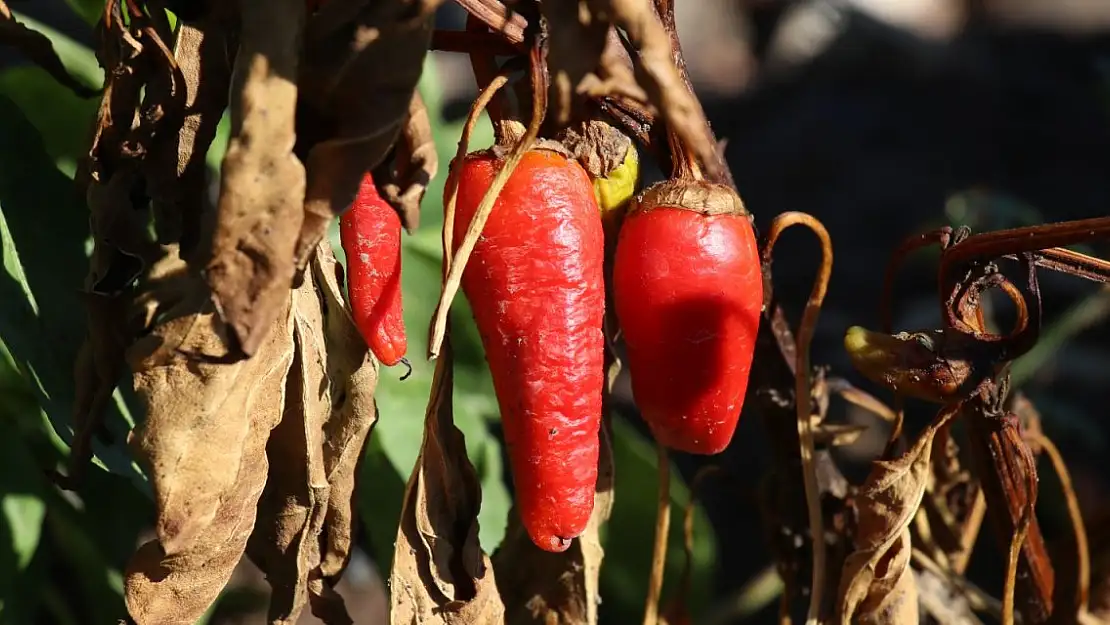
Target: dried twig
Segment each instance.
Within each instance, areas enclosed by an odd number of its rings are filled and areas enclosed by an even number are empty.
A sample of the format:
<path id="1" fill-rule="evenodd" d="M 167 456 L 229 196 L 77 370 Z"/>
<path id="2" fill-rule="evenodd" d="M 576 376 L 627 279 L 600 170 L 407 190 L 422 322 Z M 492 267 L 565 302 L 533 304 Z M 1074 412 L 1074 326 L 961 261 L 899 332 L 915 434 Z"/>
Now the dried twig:
<path id="1" fill-rule="evenodd" d="M 658 491 L 657 514 L 651 567 L 646 597 L 643 625 L 657 625 L 659 618 L 659 604 L 664 578 L 669 532 L 671 507 L 670 502 L 670 462 L 668 452 L 662 444 L 657 444 L 658 482 Z"/>
<path id="2" fill-rule="evenodd" d="M 798 212 L 788 212 L 780 215 L 773 221 L 762 254 L 764 263 L 768 265 L 775 244 L 783 231 L 793 225 L 804 225 L 814 232 L 820 242 L 822 250 L 822 261 L 799 327 L 795 374 L 795 403 L 797 424 L 801 447 L 801 457 L 811 536 L 813 543 L 813 560 L 812 583 L 807 623 L 814 625 L 819 619 L 825 582 L 826 550 L 823 520 L 814 458 L 815 450 L 811 408 L 809 347 L 816 329 L 816 324 L 831 273 L 833 259 L 831 239 L 822 223 L 811 215 Z"/>
<path id="3" fill-rule="evenodd" d="M 468 151 L 469 141 L 477 121 L 498 90 L 508 83 L 508 75 L 503 73 L 494 78 L 482 91 L 472 104 L 470 111 L 463 127 L 455 157 L 451 164 L 456 167 L 460 166 Z M 458 176 L 449 176 L 447 182 L 445 193 L 444 221 L 442 231 L 442 239 L 445 250 L 451 250 L 459 184 Z M 444 279 L 446 279 L 452 263 L 452 255 L 447 252 L 444 256 Z"/>
<path id="4" fill-rule="evenodd" d="M 506 158 L 490 185 L 477 208 L 463 240 L 446 267 L 447 277 L 433 319 L 432 333 L 429 342 L 429 358 L 437 358 L 445 335 L 449 307 L 461 285 L 462 273 L 501 191 L 523 156 L 531 147 L 538 135 L 546 107 L 545 70 L 538 45 L 532 52 L 533 109 L 531 119 L 525 133 Z M 447 233 L 450 226 L 444 221 L 444 237 L 450 237 Z M 454 165 L 459 166 L 463 163 L 460 157 Z"/>
<path id="5" fill-rule="evenodd" d="M 1026 429 L 1024 436 L 1031 444 L 1041 448 L 1048 456 L 1061 484 L 1073 530 L 1076 551 L 1077 573 L 1075 608 L 1079 613 L 1087 610 L 1090 584 L 1090 556 L 1087 535 L 1081 509 L 1064 458 L 1054 443 L 1046 435 Z"/>

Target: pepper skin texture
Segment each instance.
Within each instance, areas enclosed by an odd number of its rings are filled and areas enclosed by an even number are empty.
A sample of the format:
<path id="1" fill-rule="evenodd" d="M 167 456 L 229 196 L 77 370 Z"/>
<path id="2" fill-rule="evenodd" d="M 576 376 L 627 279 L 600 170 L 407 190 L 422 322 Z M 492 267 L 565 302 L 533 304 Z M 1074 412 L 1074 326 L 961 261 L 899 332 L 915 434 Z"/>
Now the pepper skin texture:
<path id="1" fill-rule="evenodd" d="M 581 165 L 550 150 L 527 151 L 503 188 L 463 273 L 462 288 L 470 304 L 485 349 L 501 413 L 520 517 L 534 544 L 549 552 L 563 552 L 585 529 L 593 509 L 599 450 L 599 431 L 602 406 L 604 336 L 603 231 L 591 181 Z M 456 169 L 460 180 L 453 233 L 454 247 L 460 243 L 481 200 L 503 162 L 489 153 L 471 153 Z"/>
<path id="2" fill-rule="evenodd" d="M 407 350 L 407 339 L 403 316 L 401 274 L 401 223 L 399 215 L 379 194 L 369 173 L 364 176 L 353 205 L 340 217 L 340 238 L 347 262 L 349 300 L 356 325 L 370 349 L 383 364 L 391 367 L 401 361 Z"/>
<path id="3" fill-rule="evenodd" d="M 753 228 L 746 214 L 706 214 L 675 206 L 636 205 L 625 219 L 618 238 L 613 271 L 614 306 L 627 347 L 627 359 L 634 399 L 657 441 L 669 448 L 695 454 L 711 455 L 722 452 L 732 440 L 746 392 L 762 305 L 762 278 Z"/>

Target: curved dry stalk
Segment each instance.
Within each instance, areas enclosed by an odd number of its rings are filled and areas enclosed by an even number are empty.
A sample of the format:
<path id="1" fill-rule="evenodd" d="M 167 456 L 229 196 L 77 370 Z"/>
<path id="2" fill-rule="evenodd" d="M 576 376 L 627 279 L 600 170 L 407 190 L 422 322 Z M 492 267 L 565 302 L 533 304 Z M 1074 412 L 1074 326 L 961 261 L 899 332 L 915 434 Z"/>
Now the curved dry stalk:
<path id="1" fill-rule="evenodd" d="M 1015 530 L 1009 548 L 1008 558 L 1003 590 L 1001 624 L 1006 625 L 1014 625 L 1015 621 L 1014 608 L 1017 571 L 1022 546 L 1027 535 L 1035 514 L 1037 483 L 1035 467 L 1026 466 L 1028 502 Z"/>
<path id="2" fill-rule="evenodd" d="M 523 156 L 532 146 L 539 133 L 546 107 L 546 72 L 538 48 L 534 48 L 531 55 L 532 64 L 533 106 L 532 115 L 525 133 L 506 158 L 501 168 L 491 183 L 477 208 L 462 242 L 452 258 L 450 253 L 451 247 L 445 247 L 444 258 L 446 276 L 440 298 L 433 319 L 432 331 L 429 343 L 429 358 L 434 359 L 438 357 L 443 341 L 450 306 L 461 285 L 462 273 L 501 191 Z M 451 231 L 454 227 L 453 212 L 457 194 L 458 180 L 454 182 L 451 201 L 452 219 L 449 227 L 445 213 L 444 242 L 451 243 Z M 462 158 L 457 157 L 457 161 L 461 166 Z"/>
<path id="3" fill-rule="evenodd" d="M 830 392 L 836 394 L 849 403 L 869 412 L 888 423 L 895 423 L 899 417 L 893 409 L 871 394 L 853 385 L 844 378 L 830 377 L 825 380 Z"/>
<path id="4" fill-rule="evenodd" d="M 984 336 L 989 335 L 982 305 L 979 303 L 984 293 L 993 288 L 999 288 L 1011 301 L 1015 307 L 1016 321 L 1008 336 L 1015 336 L 1027 329 L 1030 322 L 1029 306 L 1021 289 L 1008 279 L 996 274 L 988 278 L 982 287 L 970 286 L 961 292 L 953 309 L 956 314 L 951 318 L 954 322 L 953 327 L 964 332 Z M 972 312 L 974 316 L 970 322 L 964 317 Z"/>
<path id="5" fill-rule="evenodd" d="M 658 481 L 658 502 L 652 562 L 646 598 L 643 625 L 657 625 L 659 618 L 659 603 L 664 577 L 669 533 L 670 517 L 670 466 L 669 455 L 665 447 L 661 443 L 657 443 Z"/>
<path id="6" fill-rule="evenodd" d="M 491 101 L 498 90 L 508 83 L 508 73 L 502 73 L 495 77 L 473 102 L 462 130 L 455 157 L 452 162 L 452 169 L 463 161 L 468 151 L 470 138 L 479 117 Z M 454 221 L 459 183 L 458 177 L 450 174 L 446 183 L 445 196 L 444 219 L 442 231 L 444 272 L 444 280 L 448 274 L 451 263 L 451 255 Z"/>
<path id="7" fill-rule="evenodd" d="M 940 245 L 942 249 L 950 244 L 953 233 L 952 227 L 943 227 L 939 229 L 915 235 L 901 243 L 892 254 L 886 266 L 880 302 L 880 331 L 888 334 L 892 332 L 892 304 L 897 273 L 904 263 L 905 259 L 913 252 L 932 245 Z"/>
<path id="8" fill-rule="evenodd" d="M 817 625 L 824 591 L 827 550 L 814 461 L 815 450 L 810 401 L 811 390 L 809 348 L 815 333 L 816 325 L 831 275 L 833 256 L 831 239 L 826 229 L 818 219 L 806 213 L 792 211 L 781 214 L 772 222 L 762 256 L 763 263 L 769 263 L 774 245 L 783 231 L 793 225 L 802 225 L 810 229 L 818 238 L 821 246 L 822 260 L 797 333 L 796 376 L 795 398 L 804 484 L 813 550 L 812 576 L 810 602 L 807 614 L 807 625 Z"/>
<path id="9" fill-rule="evenodd" d="M 479 89 L 484 91 L 486 86 L 490 85 L 497 77 L 501 73 L 494 54 L 476 46 L 467 50 L 475 79 Z M 504 94 L 495 92 L 491 96 L 487 106 L 488 112 L 494 127 L 495 138 L 499 144 L 504 140 L 501 123 L 509 114 L 509 105 L 505 98 Z M 464 34 L 477 35 L 491 34 L 486 24 L 474 15 L 468 13 L 466 18 Z"/>
<path id="10" fill-rule="evenodd" d="M 1088 541 L 1082 514 L 1069 472 L 1061 453 L 1052 441 L 1042 433 L 1027 430 L 1024 435 L 1027 441 L 1039 446 L 1046 452 L 1059 479 L 1066 502 L 1074 534 L 1077 562 L 1077 579 L 1075 603 L 1079 613 L 1087 610 L 1090 581 L 1090 556 L 1088 548 Z"/>

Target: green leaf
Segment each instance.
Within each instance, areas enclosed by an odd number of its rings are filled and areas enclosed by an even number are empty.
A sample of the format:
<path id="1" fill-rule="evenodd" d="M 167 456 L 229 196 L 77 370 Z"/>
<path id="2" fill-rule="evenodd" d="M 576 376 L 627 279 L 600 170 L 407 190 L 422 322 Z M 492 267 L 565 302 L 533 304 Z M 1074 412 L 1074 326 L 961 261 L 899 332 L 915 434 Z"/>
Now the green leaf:
<path id="1" fill-rule="evenodd" d="M 603 529 L 604 563 L 601 570 L 602 622 L 638 622 L 642 614 L 651 562 L 657 504 L 657 455 L 653 445 L 627 422 L 615 417 L 612 422 L 615 471 L 615 490 L 614 505 L 609 522 Z M 711 592 L 716 550 L 715 535 L 700 505 L 695 508 L 694 543 L 692 562 L 692 596 L 687 598 L 695 623 Z M 690 497 L 688 488 L 672 469 L 670 491 L 672 507 L 663 598 L 663 606 L 676 592 L 685 557 L 683 547 L 683 521 L 684 509 Z"/>
<path id="2" fill-rule="evenodd" d="M 0 146 L 0 268 L 0 335 L 21 374 L 35 394 L 59 435 L 69 442 L 75 387 L 73 364 L 85 333 L 84 307 L 78 297 L 88 262 L 84 252 L 88 231 L 88 212 L 71 179 L 59 171 L 46 151 L 41 136 L 11 99 L 0 95 L 0 135 L 6 139 Z M 97 454 L 112 470 L 130 477 L 145 489 L 144 477 L 122 448 L 96 445 Z M 118 397 L 108 419 L 119 440 L 124 440 L 131 417 Z"/>
<path id="3" fill-rule="evenodd" d="M 15 102 L 39 132 L 47 146 L 47 151 L 65 173 L 72 175 L 78 160 L 89 148 L 89 141 L 93 123 L 97 117 L 98 100 L 80 98 L 51 77 L 49 73 L 35 65 L 23 65 L 0 73 L 0 90 Z M 48 37 L 63 64 L 72 77 L 94 89 L 99 89 L 104 81 L 104 73 L 91 49 L 38 21 L 14 11 L 18 20 Z M 92 11 L 99 15 L 105 4 L 101 1 L 88 3 L 100 5 Z"/>
<path id="4" fill-rule="evenodd" d="M 105 5 L 105 0 L 65 0 L 71 9 L 89 24 L 94 25 L 103 13 Z"/>
<path id="5" fill-rule="evenodd" d="M 66 499 L 57 493 L 48 493 L 47 502 L 50 513 L 46 519 L 52 556 L 58 564 L 66 567 L 74 583 L 61 588 L 65 607 L 78 605 L 82 611 L 78 623 L 115 623 L 126 613 L 123 598 L 123 579 L 120 566 L 113 563 L 127 559 L 135 545 L 135 535 L 131 535 L 131 542 L 124 551 L 109 555 L 89 531 L 109 532 L 113 530 L 111 525 L 86 512 L 82 514 Z M 103 500 L 103 505 L 111 505 L 113 492 L 97 490 L 95 496 Z M 92 496 L 86 495 L 85 504 L 92 500 Z"/>
<path id="6" fill-rule="evenodd" d="M 45 515 L 45 505 L 39 497 L 30 494 L 8 493 L 0 497 L 0 506 L 11 536 L 11 546 L 16 558 L 15 569 L 17 573 L 26 568 L 30 562 L 38 545 L 43 519 Z"/>
<path id="7" fill-rule="evenodd" d="M 55 81 L 45 70 L 33 65 L 24 65 L 0 72 L 0 91 L 12 99 L 43 137 L 47 151 L 60 169 L 72 177 L 78 160 L 87 150 L 99 102 L 96 98 L 88 99 L 80 98 L 67 88 Z M 40 22 L 13 11 L 26 26 L 47 36 L 63 64 L 73 77 L 92 88 L 100 88 L 103 83 L 103 72 L 91 50 Z"/>
<path id="8" fill-rule="evenodd" d="M 46 509 L 43 499 L 42 473 L 24 442 L 8 404 L 0 404 L 0 576 L 0 606 L 7 606 L 5 610 L 24 611 L 35 599 L 20 591 L 33 586 L 24 582 L 24 578 L 39 546 Z M 0 402 L 4 402 L 6 396 L 0 395 Z"/>
<path id="9" fill-rule="evenodd" d="M 82 99 L 60 85 L 44 71 L 36 66 L 22 66 L 9 69 L 0 74 L 0 92 L 9 95 L 40 133 L 44 142 L 46 150 L 57 166 L 70 175 L 74 172 L 79 158 L 88 150 L 89 136 L 95 118 L 98 105 L 95 101 Z"/>
<path id="10" fill-rule="evenodd" d="M 31 29 L 41 33 L 50 39 L 55 51 L 65 67 L 72 76 L 92 88 L 98 88 L 102 86 L 104 78 L 103 70 L 96 59 L 95 55 L 89 48 L 54 29 L 44 23 L 29 17 L 17 11 L 12 11 L 16 19 Z M 103 0 L 99 2 L 103 9 Z"/>

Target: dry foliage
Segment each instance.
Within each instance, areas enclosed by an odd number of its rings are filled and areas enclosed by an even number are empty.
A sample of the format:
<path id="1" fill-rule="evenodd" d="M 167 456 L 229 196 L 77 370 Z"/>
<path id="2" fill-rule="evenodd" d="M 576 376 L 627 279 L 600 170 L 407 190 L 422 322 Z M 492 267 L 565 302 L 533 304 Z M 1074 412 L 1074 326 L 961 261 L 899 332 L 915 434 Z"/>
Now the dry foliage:
<path id="1" fill-rule="evenodd" d="M 272 321 L 281 315 L 294 274 L 294 255 L 304 211 L 305 168 L 293 153 L 295 138 L 294 114 L 298 95 L 295 79 L 299 61 L 298 48 L 305 12 L 303 0 L 253 0 L 241 2 L 241 38 L 231 83 L 231 136 L 221 170 L 221 189 L 211 260 L 207 262 L 206 273 L 219 314 L 231 329 L 232 351 L 252 355 L 265 339 Z"/>
<path id="2" fill-rule="evenodd" d="M 506 608 L 498 594 L 491 560 L 482 550 L 478 541 L 477 517 L 481 501 L 481 489 L 475 471 L 468 458 L 462 434 L 453 424 L 452 400 L 453 371 L 449 340 L 445 340 L 437 363 L 425 420 L 424 438 L 418 460 L 406 488 L 390 578 L 392 625 L 405 625 L 442 623 L 452 625 L 478 625 L 503 622 Z"/>
<path id="3" fill-rule="evenodd" d="M 94 244 L 83 292 L 89 328 L 76 363 L 75 439 L 69 480 L 78 480 L 117 384 L 129 373 L 146 416 L 128 438 L 152 485 L 156 509 L 155 538 L 139 547 L 126 568 L 125 600 L 136 624 L 192 624 L 208 610 L 245 554 L 264 571 L 272 588 L 269 622 L 294 624 L 306 607 L 329 625 L 353 623 L 334 588 L 353 551 L 357 467 L 376 418 L 377 365 L 351 320 L 336 259 L 324 237 L 331 222 L 349 206 L 368 171 L 411 233 L 418 226 L 422 196 L 439 168 L 428 113 L 416 89 L 433 36 L 434 11 L 442 0 L 329 0 L 308 15 L 304 0 L 213 2 L 205 14 L 172 30 L 160 3 L 110 0 L 96 30 L 106 79 L 88 156 L 77 175 L 87 199 Z M 1036 623 L 1051 611 L 1054 573 L 1031 508 L 1036 498 L 1035 468 L 1026 438 L 1047 451 L 1071 491 L 1058 451 L 1040 433 L 1020 435 L 1033 421 L 1000 412 L 1005 389 L 997 372 L 975 378 L 998 395 L 949 402 L 906 452 L 890 461 L 902 434 L 902 416 L 861 390 L 810 371 L 808 349 L 831 269 L 831 242 L 823 226 L 808 214 L 789 213 L 774 222 L 764 253 L 788 224 L 806 224 L 819 235 L 825 256 L 796 344 L 769 292 L 758 358 L 786 360 L 784 379 L 761 394 L 770 415 L 787 414 L 788 467 L 779 474 L 807 504 L 774 510 L 775 529 L 810 527 L 812 559 L 777 563 L 791 586 L 798 572 L 812 566 L 810 621 L 887 625 L 917 624 L 919 599 L 929 613 L 974 623 L 972 608 L 1012 615 L 1013 587 L 1030 597 L 1024 617 Z M 593 514 L 585 533 L 564 553 L 548 553 L 533 545 L 514 510 L 504 542 L 491 559 L 477 541 L 482 490 L 453 417 L 453 369 L 446 312 L 468 251 L 447 276 L 432 352 L 444 338 L 428 402 L 419 457 L 406 485 L 390 579 L 392 624 L 597 623 L 603 528 L 614 502 L 613 451 L 604 426 Z M 529 20 L 542 14 L 548 38 L 495 0 L 459 0 L 478 20 L 504 30 L 467 30 L 475 42 L 531 60 L 532 116 L 512 159 L 538 139 L 549 93 L 559 140 L 594 176 L 609 174 L 653 129 L 583 117 L 592 101 L 652 103 L 670 135 L 671 157 L 712 179 L 728 179 L 701 107 L 688 87 L 674 33 L 673 2 L 660 0 L 569 0 L 532 5 Z M 966 380 L 974 360 L 942 358 L 947 330 L 871 336 L 857 367 L 887 387 Z M 858 490 L 849 489 L 826 452 L 858 439 L 864 428 L 824 423 L 830 391 L 895 425 L 887 451 Z M 1015 540 L 1007 596 L 999 607 L 961 578 L 987 507 L 1004 542 Z M 1088 562 L 1084 524 L 1073 493 L 1066 493 L 1078 548 L 1073 611 L 1085 623 L 1105 608 L 1105 561 Z M 0 0 L 0 43 L 13 44 L 80 96 L 95 94 L 69 77 L 47 39 L 19 24 Z M 232 131 L 215 208 L 206 199 L 206 158 L 222 113 L 230 105 Z M 693 524 L 687 510 L 687 571 L 665 621 L 687 623 Z M 969 441 L 977 465 L 965 470 L 948 425 L 958 413 L 971 420 Z M 512 72 L 499 67 L 467 126 Z M 959 330 L 961 349 L 1001 339 Z M 832 619 L 820 597 L 833 587 L 839 589 Z M 509 164 L 482 203 L 490 211 Z M 477 217 L 464 245 L 472 246 L 482 228 Z M 499 129 L 525 127 L 516 120 L 493 119 Z M 850 537 L 854 551 L 845 556 L 839 546 Z M 784 604 L 804 593 L 788 587 Z M 810 397 L 814 405 L 796 405 L 793 397 Z M 496 55 L 472 51 L 475 63 Z M 978 292 L 959 305 L 974 309 Z"/>
<path id="4" fill-rule="evenodd" d="M 393 0 L 386 2 L 328 2 L 309 20 L 304 37 L 304 54 L 297 80 L 303 102 L 299 115 L 298 153 L 305 159 L 307 186 L 304 198 L 304 215 L 293 257 L 300 267 L 325 233 L 331 220 L 350 206 L 365 172 L 375 169 L 388 155 L 403 127 L 408 126 L 400 154 L 398 184 L 409 191 L 408 210 L 403 212 L 407 228 L 415 227 L 415 216 L 424 188 L 423 175 L 435 172 L 434 163 L 428 170 L 426 120 L 421 117 L 422 104 L 413 97 L 431 38 L 434 9 L 439 3 L 414 0 Z"/>
<path id="5" fill-rule="evenodd" d="M 540 4 L 551 34 L 548 61 L 551 77 L 551 100 L 557 122 L 562 125 L 570 121 L 579 97 L 619 96 L 642 102 L 649 101 L 658 107 L 668 127 L 675 132 L 712 175 L 719 174 L 717 148 L 699 101 L 688 89 L 674 62 L 671 40 L 650 0 L 567 0 L 562 2 L 545 2 Z M 621 47 L 621 38 L 609 36 L 612 27 L 620 27 L 638 51 L 629 67 L 627 54 Z"/>
<path id="6" fill-rule="evenodd" d="M 955 406 L 944 409 L 931 425 L 921 433 L 913 447 L 894 461 L 876 461 L 856 500 L 859 517 L 854 541 L 856 549 L 845 561 L 838 601 L 839 622 L 845 625 L 852 623 L 891 625 L 918 622 L 917 587 L 909 565 L 912 551 L 910 526 L 921 502 L 932 470 L 931 455 L 933 440 L 939 430 L 945 427 L 956 413 Z"/>
<path id="7" fill-rule="evenodd" d="M 438 171 L 438 158 L 429 116 L 419 92 L 414 92 L 412 97 L 400 140 L 395 149 L 395 161 L 384 176 L 376 176 L 383 198 L 399 211 L 404 228 L 411 234 L 419 227 L 420 205 L 427 187 Z"/>

